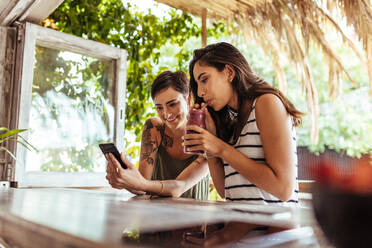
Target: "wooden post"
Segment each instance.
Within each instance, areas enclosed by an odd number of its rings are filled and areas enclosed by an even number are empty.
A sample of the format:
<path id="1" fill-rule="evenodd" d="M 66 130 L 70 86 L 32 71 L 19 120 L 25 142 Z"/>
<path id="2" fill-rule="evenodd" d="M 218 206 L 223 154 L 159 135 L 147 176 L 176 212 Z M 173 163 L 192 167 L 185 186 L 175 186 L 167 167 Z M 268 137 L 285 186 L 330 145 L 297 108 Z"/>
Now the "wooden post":
<path id="1" fill-rule="evenodd" d="M 207 44 L 207 9 L 204 8 L 202 11 L 202 47 L 205 47 Z"/>
<path id="2" fill-rule="evenodd" d="M 0 27 L 0 89 L 1 87 L 0 96 L 0 127 L 6 126 L 6 122 L 5 115 L 6 117 L 5 106 L 6 106 L 5 102 L 6 92 L 7 94 L 5 87 L 5 75 L 6 67 L 5 69 L 6 61 L 6 43 L 7 31 L 5 27 Z M 6 158 L 5 160 L 6 155 L 5 151 L 0 151 L 0 181 L 4 181 L 6 178 L 6 171 L 7 163 Z"/>
<path id="3" fill-rule="evenodd" d="M 367 63 L 369 79 L 369 94 L 372 101 L 372 35 L 368 35 L 367 38 L 366 50 L 367 54 Z"/>
<path id="4" fill-rule="evenodd" d="M 16 29 L 13 27 L 0 27 L 0 90 L 0 127 L 12 128 L 10 123 L 12 103 L 13 85 L 15 60 L 16 44 Z M 11 166 L 11 162 L 13 159 L 4 151 L 0 151 L 0 181 L 9 181 L 9 174 Z M 13 142 L 5 142 L 0 144 L 12 152 L 14 152 L 14 146 Z"/>

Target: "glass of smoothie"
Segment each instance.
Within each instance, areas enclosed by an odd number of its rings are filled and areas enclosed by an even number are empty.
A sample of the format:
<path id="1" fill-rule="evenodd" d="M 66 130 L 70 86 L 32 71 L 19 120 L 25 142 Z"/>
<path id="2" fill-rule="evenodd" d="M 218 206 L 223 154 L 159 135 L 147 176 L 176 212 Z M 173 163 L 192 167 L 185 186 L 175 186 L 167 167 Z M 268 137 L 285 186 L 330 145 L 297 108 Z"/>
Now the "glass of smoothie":
<path id="1" fill-rule="evenodd" d="M 189 112 L 187 125 L 196 125 L 202 128 L 206 129 L 205 120 L 206 117 L 203 106 L 202 108 L 198 109 L 196 108 L 191 108 Z M 188 146 L 184 146 L 184 153 L 191 154 L 204 154 L 204 151 L 200 150 L 194 151 L 188 151 L 188 148 L 194 146 L 192 145 Z M 186 133 L 186 134 L 197 133 L 199 133 L 191 130 L 187 130 Z"/>

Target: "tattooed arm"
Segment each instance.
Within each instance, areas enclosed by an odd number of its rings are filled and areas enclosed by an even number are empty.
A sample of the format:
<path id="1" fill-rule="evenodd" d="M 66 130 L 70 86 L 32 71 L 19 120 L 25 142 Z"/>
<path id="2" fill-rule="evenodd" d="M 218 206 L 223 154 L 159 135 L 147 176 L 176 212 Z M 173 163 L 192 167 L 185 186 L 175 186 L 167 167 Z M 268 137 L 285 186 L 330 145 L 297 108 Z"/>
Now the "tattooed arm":
<path id="1" fill-rule="evenodd" d="M 163 147 L 173 147 L 173 138 L 169 136 L 165 133 L 165 126 L 156 120 L 158 119 L 147 120 L 142 136 L 141 152 L 140 165 L 140 172 L 148 180 L 144 182 L 142 190 L 156 194 L 167 195 L 178 197 L 197 183 L 208 174 L 208 167 L 204 157 L 200 157 L 195 160 L 178 175 L 178 177 L 173 180 L 154 181 L 150 181 L 154 165 L 155 157 L 161 140 Z"/>
<path id="2" fill-rule="evenodd" d="M 144 126 L 142 134 L 141 146 L 139 166 L 139 170 L 143 177 L 149 180 L 151 179 L 152 173 L 154 168 L 155 162 L 156 153 L 157 153 L 160 141 L 159 136 L 160 138 L 159 132 L 157 128 L 161 125 L 157 119 L 153 118 L 147 120 Z"/>
<path id="3" fill-rule="evenodd" d="M 173 144 L 173 139 L 165 134 L 164 133 L 164 127 L 157 119 L 153 118 L 146 121 L 142 134 L 141 149 L 140 155 L 139 170 L 138 170 L 122 155 L 122 159 L 128 168 L 123 170 L 113 156 L 107 156 L 109 162 L 107 170 L 108 174 L 106 177 L 112 187 L 120 189 L 124 188 L 132 192 L 139 191 L 149 192 L 155 194 L 178 197 L 206 176 L 208 172 L 208 166 L 204 157 L 199 157 L 187 167 L 173 180 L 151 180 L 152 173 L 155 165 L 155 159 L 161 139 L 164 147 L 171 147 Z M 162 134 L 164 138 L 160 138 Z"/>

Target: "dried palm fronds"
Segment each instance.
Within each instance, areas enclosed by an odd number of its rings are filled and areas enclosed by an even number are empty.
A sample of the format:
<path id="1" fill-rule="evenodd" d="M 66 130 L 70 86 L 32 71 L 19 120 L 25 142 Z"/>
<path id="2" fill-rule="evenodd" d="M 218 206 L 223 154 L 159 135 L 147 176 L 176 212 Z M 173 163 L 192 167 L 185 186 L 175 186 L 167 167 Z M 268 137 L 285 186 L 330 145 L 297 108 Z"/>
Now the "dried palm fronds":
<path id="1" fill-rule="evenodd" d="M 340 34 L 344 42 L 350 46 L 358 57 L 363 65 L 367 65 L 365 61 L 352 40 L 347 37 L 337 23 L 325 10 L 314 1 L 306 0 L 301 1 L 289 0 L 279 0 L 271 3 L 267 3 L 258 8 L 248 11 L 243 14 L 236 15 L 236 19 L 242 28 L 244 26 L 244 32 L 248 33 L 247 37 L 252 38 L 267 51 L 271 54 L 278 81 L 282 81 L 280 78 L 281 68 L 276 65 L 279 54 L 278 50 L 282 53 L 286 53 L 288 58 L 294 65 L 298 76 L 301 81 L 307 97 L 307 106 L 312 122 L 312 142 L 317 144 L 317 118 L 319 113 L 318 106 L 318 95 L 312 80 L 306 54 L 309 48 L 310 41 L 318 45 L 322 50 L 329 69 L 329 74 L 330 96 L 335 97 L 340 94 L 342 78 L 343 73 L 353 84 L 357 85 L 346 70 L 337 54 L 327 40 L 325 30 L 330 26 Z M 279 46 L 279 50 L 274 48 Z"/>
<path id="2" fill-rule="evenodd" d="M 307 59 L 310 43 L 320 47 L 323 52 L 324 61 L 328 68 L 329 97 L 337 97 L 341 91 L 343 75 L 347 77 L 352 84 L 357 85 L 343 65 L 337 53 L 326 38 L 328 29 L 339 34 L 343 42 L 349 46 L 369 73 L 370 93 L 372 98 L 372 15 L 371 0 L 231 0 L 227 1 L 221 0 L 156 0 L 171 6 L 185 10 L 193 14 L 201 15 L 201 9 L 207 9 L 209 17 L 226 19 L 229 23 L 236 21 L 247 39 L 254 39 L 272 59 L 273 66 L 279 83 L 279 88 L 286 93 L 286 80 L 284 71 L 279 62 L 284 53 L 293 65 L 307 97 L 307 106 L 312 122 L 311 134 L 313 143 L 317 143 L 317 120 L 319 112 L 318 103 L 318 93 L 312 80 L 310 68 Z M 347 36 L 338 23 L 345 20 L 352 27 L 358 38 L 363 43 L 364 53 L 359 51 L 353 40 Z"/>

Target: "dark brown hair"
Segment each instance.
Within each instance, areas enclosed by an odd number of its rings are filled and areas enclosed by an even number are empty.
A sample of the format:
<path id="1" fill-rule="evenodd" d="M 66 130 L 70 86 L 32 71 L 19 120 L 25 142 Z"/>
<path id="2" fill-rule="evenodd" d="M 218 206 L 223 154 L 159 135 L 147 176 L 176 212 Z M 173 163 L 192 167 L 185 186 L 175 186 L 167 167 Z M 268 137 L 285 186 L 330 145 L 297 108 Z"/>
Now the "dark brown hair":
<path id="1" fill-rule="evenodd" d="M 151 87 L 151 96 L 153 100 L 155 96 L 158 92 L 159 92 L 170 87 L 179 92 L 185 97 L 186 100 L 189 95 L 190 91 L 189 85 L 189 81 L 185 73 L 182 71 L 170 72 L 172 71 L 165 71 L 156 77 Z"/>
<path id="2" fill-rule="evenodd" d="M 233 135 L 233 143 L 236 142 L 248 116 L 245 112 L 250 113 L 254 99 L 261 95 L 268 93 L 276 95 L 283 103 L 288 113 L 292 116 L 294 125 L 296 126 L 300 125 L 303 113 L 297 110 L 291 102 L 277 89 L 273 87 L 263 80 L 255 75 L 251 69 L 247 61 L 237 48 L 228 43 L 222 42 L 209 45 L 204 48 L 194 50 L 193 57 L 189 65 L 190 81 L 190 87 L 195 99 L 195 103 L 200 103 L 204 100 L 197 95 L 197 84 L 194 77 L 193 70 L 195 65 L 198 60 L 200 64 L 214 67 L 219 71 L 223 71 L 226 65 L 231 66 L 235 71 L 235 76 L 232 82 L 232 86 L 238 97 L 238 119 L 237 123 L 234 123 L 234 128 L 225 128 L 227 127 L 231 127 L 231 121 L 228 116 L 227 105 L 219 111 L 214 111 L 210 106 L 208 109 L 212 116 L 216 124 L 217 130 L 217 136 L 227 142 L 228 142 Z M 249 103 L 247 108 L 245 103 Z"/>

